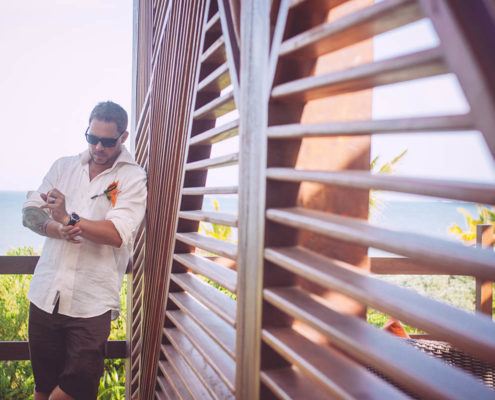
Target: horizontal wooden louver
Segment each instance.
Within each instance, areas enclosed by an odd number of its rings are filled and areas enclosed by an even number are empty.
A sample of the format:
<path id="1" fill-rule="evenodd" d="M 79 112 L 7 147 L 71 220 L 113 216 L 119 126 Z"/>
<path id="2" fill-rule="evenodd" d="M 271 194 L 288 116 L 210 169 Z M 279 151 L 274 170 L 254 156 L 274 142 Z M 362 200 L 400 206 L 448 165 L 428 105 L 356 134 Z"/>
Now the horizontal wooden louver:
<path id="1" fill-rule="evenodd" d="M 378 330 L 355 316 L 347 315 L 346 308 L 334 303 L 333 293 L 339 293 L 419 328 L 478 359 L 493 362 L 495 354 L 495 326 L 489 318 L 467 313 L 386 282 L 358 269 L 366 263 L 354 264 L 339 257 L 345 254 L 334 249 L 354 245 L 382 249 L 407 258 L 400 259 L 440 274 L 472 275 L 492 282 L 495 278 L 495 257 L 493 251 L 468 248 L 452 242 L 371 224 L 353 211 L 333 211 L 322 200 L 304 202 L 304 189 L 312 187 L 321 199 L 341 190 L 349 197 L 357 191 L 382 190 L 495 205 L 495 185 L 400 176 L 383 176 L 362 170 L 358 171 L 341 167 L 334 170 L 315 167 L 317 160 L 311 160 L 309 149 L 322 156 L 323 152 L 315 147 L 342 140 L 354 140 L 369 134 L 457 132 L 473 129 L 476 125 L 471 113 L 463 115 L 425 116 L 383 120 L 353 120 L 351 113 L 345 120 L 325 120 L 323 103 L 337 108 L 342 95 L 353 95 L 375 87 L 450 73 L 442 44 L 438 47 L 379 61 L 364 60 L 359 64 L 323 72 L 316 66 L 322 57 L 373 37 L 425 17 L 420 2 L 391 0 L 367 6 L 354 4 L 354 10 L 339 18 L 332 18 L 331 4 L 328 21 L 308 2 L 291 1 L 284 37 L 278 48 L 278 64 L 270 95 L 266 135 L 268 140 L 266 177 L 267 199 L 264 262 L 263 315 L 262 340 L 281 357 L 262 361 L 261 380 L 271 393 L 280 398 L 302 398 L 314 392 L 314 398 L 332 397 L 347 398 L 396 398 L 414 396 L 421 398 L 491 398 L 492 392 L 464 371 L 418 351 L 415 346 L 419 339 L 403 340 Z M 356 362 L 382 375 L 372 377 L 363 393 L 359 393 L 361 383 L 366 381 L 367 373 L 360 371 L 354 385 L 346 386 Z M 392 381 L 400 391 L 383 395 Z M 338 156 L 328 144 L 328 157 Z M 343 360 L 335 359 L 335 354 L 343 354 Z M 316 109 L 314 123 L 311 110 Z M 284 107 L 292 112 L 284 115 Z M 335 364 L 341 368 L 334 372 Z"/>

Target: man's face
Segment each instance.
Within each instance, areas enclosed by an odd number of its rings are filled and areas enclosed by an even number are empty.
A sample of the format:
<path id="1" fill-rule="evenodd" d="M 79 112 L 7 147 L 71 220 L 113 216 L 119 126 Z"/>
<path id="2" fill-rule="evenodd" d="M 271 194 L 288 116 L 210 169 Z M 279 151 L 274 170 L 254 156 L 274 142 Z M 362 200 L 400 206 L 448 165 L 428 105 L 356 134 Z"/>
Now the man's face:
<path id="1" fill-rule="evenodd" d="M 114 147 L 104 147 L 100 140 L 96 145 L 88 144 L 89 152 L 92 160 L 95 164 L 109 168 L 113 165 L 113 163 L 120 153 L 121 151 L 121 144 L 124 143 L 128 136 L 128 132 L 124 133 L 119 137 L 120 132 L 118 132 L 116 123 L 112 122 L 105 122 L 97 119 L 93 119 L 90 124 L 87 133 L 102 139 L 106 138 L 113 139 L 118 138 Z"/>

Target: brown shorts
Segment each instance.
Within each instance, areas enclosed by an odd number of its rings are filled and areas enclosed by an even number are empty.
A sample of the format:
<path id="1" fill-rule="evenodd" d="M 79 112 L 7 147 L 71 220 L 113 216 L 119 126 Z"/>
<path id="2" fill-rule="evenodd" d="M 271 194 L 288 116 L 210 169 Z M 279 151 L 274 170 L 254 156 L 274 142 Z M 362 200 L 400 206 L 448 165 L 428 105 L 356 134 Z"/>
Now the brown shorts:
<path id="1" fill-rule="evenodd" d="M 111 311 L 92 318 L 75 318 L 59 314 L 55 308 L 53 315 L 40 309 L 31 303 L 29 319 L 29 347 L 36 391 L 48 394 L 58 385 L 66 393 L 78 400 L 94 400 L 97 396 L 99 382 L 104 366 L 104 355 L 105 345 L 110 332 Z"/>

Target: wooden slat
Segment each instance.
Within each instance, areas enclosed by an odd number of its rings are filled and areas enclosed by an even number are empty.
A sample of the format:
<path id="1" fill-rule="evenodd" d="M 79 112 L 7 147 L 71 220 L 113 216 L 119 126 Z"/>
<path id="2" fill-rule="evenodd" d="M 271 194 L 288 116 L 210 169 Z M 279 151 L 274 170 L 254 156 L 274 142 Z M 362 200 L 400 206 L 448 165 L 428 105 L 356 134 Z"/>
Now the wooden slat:
<path id="1" fill-rule="evenodd" d="M 157 376 L 157 382 L 161 390 L 161 392 L 157 392 L 156 394 L 158 399 L 161 400 L 178 400 L 178 398 L 168 382 L 165 377 L 161 376 Z"/>
<path id="2" fill-rule="evenodd" d="M 418 351 L 408 343 L 370 325 L 365 321 L 355 317 L 341 314 L 329 305 L 325 306 L 311 297 L 309 293 L 295 287 L 265 289 L 264 298 L 273 305 L 284 312 L 314 328 L 328 338 L 333 344 L 363 363 L 379 370 L 408 390 L 424 398 L 467 399 L 465 398 L 487 399 L 492 398 L 493 392 L 468 374 L 454 368 L 446 367 L 444 362 L 424 353 Z"/>
<path id="3" fill-rule="evenodd" d="M 236 302 L 221 291 L 195 277 L 193 274 L 187 273 L 171 273 L 171 279 L 200 302 L 229 324 L 234 327 L 236 322 Z"/>
<path id="4" fill-rule="evenodd" d="M 139 381 L 139 374 L 135 374 L 133 378 L 131 384 L 133 395 L 132 399 L 133 398 L 134 399 L 138 398 L 138 394 L 137 392 Z"/>
<path id="5" fill-rule="evenodd" d="M 428 0 L 419 0 L 420 5 L 432 24 L 444 50 L 446 62 L 456 77 L 473 114 L 476 125 L 476 129 L 482 133 L 493 158 L 495 154 L 495 137 L 493 128 L 495 124 L 495 78 L 493 72 L 495 68 L 495 45 L 493 40 L 487 39 L 495 37 L 495 9 L 493 1 L 485 0 L 469 2 L 461 1 L 452 1 L 432 2 Z"/>
<path id="6" fill-rule="evenodd" d="M 188 220 L 201 221 L 227 226 L 237 227 L 237 216 L 233 214 L 224 213 L 212 211 L 193 210 L 195 211 L 179 211 L 179 217 Z"/>
<path id="7" fill-rule="evenodd" d="M 231 292 L 236 293 L 237 291 L 237 275 L 236 271 L 232 270 L 205 258 L 191 253 L 174 254 L 174 260 L 180 263 L 194 272 L 204 276 L 211 280 L 212 280 Z"/>
<path id="8" fill-rule="evenodd" d="M 218 142 L 238 135 L 239 122 L 238 118 L 225 124 L 216 127 L 201 133 L 192 137 L 190 141 L 190 146 L 199 145 L 209 144 L 213 144 Z"/>
<path id="9" fill-rule="evenodd" d="M 162 360 L 158 364 L 160 370 L 166 378 L 170 386 L 177 397 L 181 400 L 193 400 L 186 388 L 170 364 L 166 361 Z"/>
<path id="10" fill-rule="evenodd" d="M 421 275 L 445 275 L 433 270 L 430 267 L 423 265 L 408 258 L 400 257 L 370 257 L 370 272 L 376 274 L 398 274 Z M 469 273 L 468 269 L 465 273 Z"/>
<path id="11" fill-rule="evenodd" d="M 399 133 L 411 133 L 416 132 L 421 133 L 439 131 L 463 131 L 473 129 L 473 123 L 471 114 L 465 114 L 463 115 L 452 115 L 429 117 L 423 117 L 396 119 L 360 121 L 320 123 L 310 124 L 297 124 L 277 125 L 269 127 L 267 131 L 268 138 L 273 139 L 284 139 L 310 137 L 343 136 L 376 134 Z"/>
<path id="12" fill-rule="evenodd" d="M 204 236 L 196 232 L 190 233 L 176 233 L 176 239 L 197 248 L 199 248 L 230 259 L 236 259 L 237 255 L 237 246 L 231 243 L 210 237 Z"/>
<path id="13" fill-rule="evenodd" d="M 495 204 L 495 186 L 487 183 L 474 183 L 459 181 L 432 179 L 403 176 L 396 176 L 360 171 L 338 171 L 340 172 L 299 170 L 288 168 L 267 168 L 267 178 L 276 180 L 298 182 L 306 181 L 339 186 L 369 190 L 372 189 L 438 197 L 463 201 L 487 204 Z"/>
<path id="14" fill-rule="evenodd" d="M 198 109 L 194 111 L 194 120 L 200 120 L 204 119 L 209 120 L 214 120 L 236 109 L 234 100 L 233 91 L 228 91 L 228 92 L 216 98 Z"/>
<path id="15" fill-rule="evenodd" d="M 228 67 L 227 63 L 224 63 L 210 74 L 203 79 L 198 85 L 197 90 L 199 92 L 218 92 L 228 87 L 231 83 Z"/>
<path id="16" fill-rule="evenodd" d="M 352 266 L 341 261 L 329 259 L 311 251 L 298 247 L 266 249 L 265 254 L 266 259 L 323 287 L 340 292 L 362 303 L 384 312 L 400 320 L 408 323 L 440 339 L 450 343 L 481 359 L 489 361 L 495 359 L 495 326 L 488 317 L 474 315 L 421 295 L 413 291 L 398 286 L 363 273 Z"/>
<path id="17" fill-rule="evenodd" d="M 182 189 L 182 195 L 212 195 L 233 194 L 238 194 L 238 186 L 224 186 L 222 187 L 186 187 Z"/>
<path id="18" fill-rule="evenodd" d="M 235 330 L 227 323 L 222 320 L 214 313 L 192 298 L 192 296 L 185 292 L 180 292 L 176 293 L 170 293 L 170 298 L 176 305 L 199 325 L 217 344 L 223 348 L 232 359 L 235 359 Z"/>
<path id="19" fill-rule="evenodd" d="M 276 20 L 275 27 L 273 31 L 270 48 L 270 51 L 268 63 L 268 72 L 267 77 L 268 87 L 272 88 L 280 54 L 280 48 L 286 28 L 287 18 L 289 10 L 289 0 L 281 0 L 279 4 Z M 270 91 L 267 91 L 267 96 L 270 96 Z"/>
<path id="20" fill-rule="evenodd" d="M 312 400 L 329 400 L 329 393 L 321 389 L 310 380 L 297 370 L 292 368 L 287 367 L 285 368 L 262 371 L 261 374 L 261 381 L 280 399 L 306 399 L 309 395 Z"/>
<path id="21" fill-rule="evenodd" d="M 219 12 L 216 12 L 208 21 L 205 27 L 205 31 L 207 32 L 211 30 L 212 31 L 219 31 L 221 30 L 220 23 L 220 17 Z"/>
<path id="22" fill-rule="evenodd" d="M 415 21 L 423 17 L 420 8 L 415 0 L 392 0 L 383 2 L 367 7 L 331 22 L 317 26 L 285 41 L 282 45 L 280 51 L 280 56 L 303 57 L 310 57 L 315 58 L 324 54 L 372 37 Z"/>
<path id="23" fill-rule="evenodd" d="M 206 360 L 222 380 L 226 384 L 230 391 L 234 392 L 235 368 L 235 363 L 205 332 L 181 311 L 167 311 L 167 316 L 174 324 L 188 339 L 195 346 L 198 351 Z"/>
<path id="24" fill-rule="evenodd" d="M 390 59 L 371 63 L 319 76 L 303 78 L 275 86 L 271 94 L 273 99 L 283 101 L 307 101 L 329 96 L 367 89 L 378 86 L 407 81 L 446 73 L 448 72 L 442 59 L 442 54 L 439 48 L 427 50 Z"/>
<path id="25" fill-rule="evenodd" d="M 39 259 L 39 256 L 0 256 L 0 275 L 5 274 L 33 274 L 37 263 Z"/>
<path id="26" fill-rule="evenodd" d="M 234 3 L 230 0 L 218 0 L 217 3 L 220 16 L 221 27 L 225 42 L 225 47 L 227 62 L 229 69 L 229 73 L 231 78 L 232 86 L 235 102 L 239 103 L 239 92 L 240 56 L 238 26 L 234 20 L 235 8 Z"/>
<path id="27" fill-rule="evenodd" d="M 215 168 L 225 167 L 237 164 L 239 157 L 238 153 L 233 153 L 235 154 L 230 154 L 214 158 L 197 161 L 186 164 L 186 171 L 197 170 L 202 170 L 206 169 Z"/>
<path id="28" fill-rule="evenodd" d="M 212 398 L 209 393 L 203 385 L 203 384 L 182 357 L 172 345 L 161 345 L 161 352 L 165 355 L 168 362 L 174 369 L 177 376 L 181 379 L 184 386 L 191 396 L 192 398 L 199 399 L 210 399 Z"/>
<path id="29" fill-rule="evenodd" d="M 271 328 L 262 330 L 262 339 L 280 354 L 304 373 L 309 375 L 316 385 L 328 392 L 330 398 L 361 399 L 359 398 L 374 399 L 404 399 L 409 398 L 393 386 L 383 381 L 364 367 L 356 363 L 341 353 L 329 347 L 319 346 L 289 328 Z"/>
<path id="30" fill-rule="evenodd" d="M 201 56 L 200 61 L 202 63 L 224 63 L 226 60 L 225 44 L 224 37 L 220 36 Z"/>
<path id="31" fill-rule="evenodd" d="M 364 246 L 372 247 L 408 257 L 430 265 L 436 270 L 455 275 L 464 275 L 469 268 L 469 275 L 495 280 L 495 252 L 484 249 L 470 248 L 454 242 L 412 233 L 408 233 L 380 227 L 358 219 L 331 214 L 318 211 L 294 207 L 295 208 L 271 209 L 267 211 L 267 218 L 273 221 L 299 229 L 304 229 L 341 240 Z"/>
<path id="32" fill-rule="evenodd" d="M 164 329 L 164 333 L 173 345 L 186 361 L 202 382 L 212 397 L 219 400 L 228 399 L 233 399 L 234 395 L 230 391 L 226 385 L 220 379 L 213 369 L 208 364 L 203 357 L 194 347 L 190 341 L 177 329 L 173 328 Z"/>

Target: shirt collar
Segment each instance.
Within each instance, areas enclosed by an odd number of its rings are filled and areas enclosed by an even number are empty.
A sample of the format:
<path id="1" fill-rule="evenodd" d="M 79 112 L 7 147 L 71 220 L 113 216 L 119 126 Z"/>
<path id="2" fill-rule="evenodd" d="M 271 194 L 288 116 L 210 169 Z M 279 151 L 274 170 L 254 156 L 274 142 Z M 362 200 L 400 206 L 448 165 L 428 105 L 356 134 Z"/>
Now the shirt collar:
<path id="1" fill-rule="evenodd" d="M 136 164 L 136 163 L 132 156 L 125 146 L 122 145 L 121 152 L 115 161 L 112 167 L 107 170 L 108 171 L 109 171 L 115 168 L 118 164 L 122 163 L 123 164 Z M 88 165 L 89 163 L 90 157 L 89 150 L 87 149 L 78 155 L 81 163 L 83 167 Z"/>

